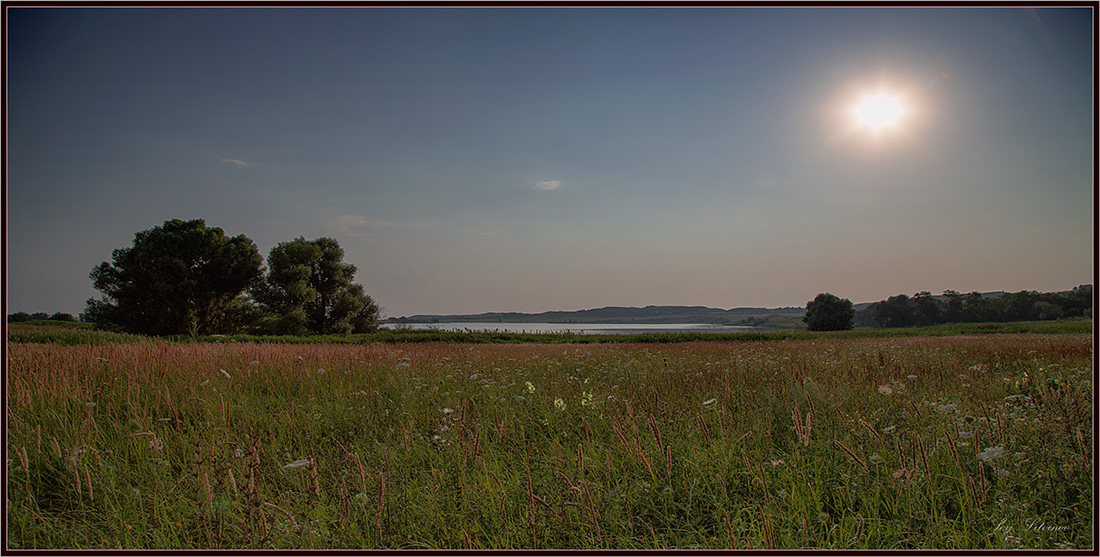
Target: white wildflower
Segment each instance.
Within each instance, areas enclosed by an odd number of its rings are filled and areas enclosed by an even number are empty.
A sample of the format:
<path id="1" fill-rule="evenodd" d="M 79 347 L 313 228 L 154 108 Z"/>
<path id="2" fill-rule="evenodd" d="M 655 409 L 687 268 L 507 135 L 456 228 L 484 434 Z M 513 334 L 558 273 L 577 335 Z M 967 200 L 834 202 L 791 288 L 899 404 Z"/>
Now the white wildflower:
<path id="1" fill-rule="evenodd" d="M 907 375 L 907 379 L 912 380 L 918 379 L 917 378 L 917 376 L 915 375 Z"/>
<path id="2" fill-rule="evenodd" d="M 257 360 L 253 360 L 248 364 L 254 366 L 259 364 L 259 361 Z"/>
<path id="3" fill-rule="evenodd" d="M 220 369 L 220 371 L 227 379 L 231 379 L 231 378 L 230 374 L 223 369 Z"/>
<path id="4" fill-rule="evenodd" d="M 956 404 L 952 403 L 953 404 L 942 405 L 936 408 L 936 412 L 942 412 L 940 413 L 953 411 L 956 409 Z"/>
<path id="5" fill-rule="evenodd" d="M 443 414 L 452 414 L 454 411 L 454 409 L 450 408 L 444 408 L 441 410 Z"/>
<path id="6" fill-rule="evenodd" d="M 889 395 L 893 393 L 893 389 L 888 386 L 884 385 L 878 387 L 878 392 L 881 394 L 885 395 Z"/>
<path id="7" fill-rule="evenodd" d="M 298 468 L 310 465 L 312 461 L 307 458 L 303 459 L 300 459 L 288 464 L 283 466 L 284 469 L 291 469 Z"/>
<path id="8" fill-rule="evenodd" d="M 200 382 L 199 386 L 204 386 L 209 383 L 209 381 L 211 380 L 207 379 Z"/>
<path id="9" fill-rule="evenodd" d="M 712 398 L 703 402 L 703 406 L 709 406 L 715 404 L 716 404 L 717 400 L 716 398 Z"/>

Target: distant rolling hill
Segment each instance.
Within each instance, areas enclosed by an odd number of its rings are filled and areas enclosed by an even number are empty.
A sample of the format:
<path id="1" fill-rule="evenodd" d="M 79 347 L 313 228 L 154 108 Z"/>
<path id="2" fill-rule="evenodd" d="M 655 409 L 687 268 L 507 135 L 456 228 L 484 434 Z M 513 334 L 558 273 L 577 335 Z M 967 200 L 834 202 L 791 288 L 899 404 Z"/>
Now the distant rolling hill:
<path id="1" fill-rule="evenodd" d="M 520 323 L 582 323 L 605 324 L 649 323 L 654 324 L 679 323 L 706 324 L 752 324 L 770 317 L 800 317 L 805 311 L 804 307 L 764 308 L 736 308 L 727 310 L 702 306 L 647 306 L 642 308 L 609 306 L 601 308 L 572 311 L 553 311 L 538 313 L 496 312 L 462 315 L 417 315 L 384 319 L 382 323 L 396 324 L 409 323 L 479 322 Z"/>
<path id="2" fill-rule="evenodd" d="M 384 324 L 439 323 L 528 323 L 657 324 L 679 323 L 684 324 L 743 325 L 774 329 L 804 328 L 801 319 L 805 312 L 805 307 L 792 307 L 770 308 L 746 307 L 728 309 L 712 308 L 704 306 L 651 306 L 642 307 L 621 307 L 615 306 L 573 311 L 552 311 L 537 313 L 500 312 L 454 315 L 418 315 L 386 318 L 380 322 Z M 874 302 L 854 303 L 854 309 L 859 312 Z M 1003 291 L 982 293 L 983 297 L 992 297 L 1003 295 Z M 939 300 L 944 296 L 933 296 Z"/>

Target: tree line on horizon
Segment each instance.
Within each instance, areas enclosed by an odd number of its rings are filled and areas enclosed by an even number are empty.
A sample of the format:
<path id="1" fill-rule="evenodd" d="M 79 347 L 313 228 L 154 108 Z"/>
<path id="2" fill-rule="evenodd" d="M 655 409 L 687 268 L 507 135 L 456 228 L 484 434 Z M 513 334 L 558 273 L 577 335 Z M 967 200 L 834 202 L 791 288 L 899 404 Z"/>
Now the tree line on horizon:
<path id="1" fill-rule="evenodd" d="M 229 239 L 219 227 L 207 227 L 203 218 L 187 221 L 172 219 L 159 226 L 136 233 L 132 247 L 113 250 L 112 261 L 99 264 L 89 273 L 94 287 L 102 293 L 101 299 L 89 299 L 79 321 L 90 322 L 103 329 L 150 335 L 196 335 L 248 333 L 262 335 L 291 335 L 367 333 L 377 331 L 381 309 L 360 285 L 352 282 L 357 267 L 342 261 L 345 253 L 334 238 L 306 240 L 302 237 L 278 244 L 269 253 L 266 268 L 254 242 L 242 234 Z M 911 297 L 901 293 L 856 311 L 851 301 L 824 292 L 807 304 L 803 320 L 811 331 L 846 330 L 855 326 L 888 328 L 957 323 L 1051 320 L 1074 317 L 1092 317 L 1093 297 L 1092 285 L 1081 285 L 1068 292 L 1021 291 L 988 298 L 975 291 L 964 295 L 950 289 L 937 297 L 924 290 Z M 74 321 L 72 314 L 18 313 L 8 315 L 7 322 L 41 320 Z"/>
<path id="2" fill-rule="evenodd" d="M 942 296 L 934 296 L 923 290 L 912 297 L 900 294 L 872 304 L 854 314 L 854 326 L 871 326 L 883 328 L 935 325 L 949 323 L 1003 322 L 1020 321 L 1041 321 L 1075 317 L 1092 317 L 1093 299 L 1092 285 L 1081 285 L 1068 292 L 1049 292 L 1023 291 L 992 296 L 985 296 L 977 292 L 962 294 L 952 290 L 945 291 Z"/>
<path id="3" fill-rule="evenodd" d="M 810 331 L 849 330 L 856 326 L 887 328 L 933 325 L 951 323 L 1038 321 L 1077 317 L 1092 317 L 1093 299 L 1092 285 L 1081 285 L 1068 292 L 1050 292 L 1024 291 L 987 297 L 975 291 L 965 295 L 952 290 L 945 291 L 942 296 L 936 297 L 927 291 L 920 292 L 911 298 L 903 294 L 893 296 L 856 311 L 852 302 L 829 293 L 822 293 L 808 303 L 802 320 Z"/>
<path id="4" fill-rule="evenodd" d="M 268 335 L 342 334 L 375 332 L 381 309 L 360 285 L 352 282 L 357 267 L 343 261 L 344 253 L 335 238 L 306 240 L 302 237 L 276 245 L 268 255 L 266 267 L 255 243 L 244 235 L 228 238 L 220 227 L 207 227 L 203 219 L 186 220 L 172 219 L 159 226 L 136 233 L 132 247 L 113 250 L 111 261 L 94 266 L 89 276 L 102 298 L 89 299 L 80 320 L 93 323 L 100 328 L 147 335 L 201 335 L 246 333 Z"/>

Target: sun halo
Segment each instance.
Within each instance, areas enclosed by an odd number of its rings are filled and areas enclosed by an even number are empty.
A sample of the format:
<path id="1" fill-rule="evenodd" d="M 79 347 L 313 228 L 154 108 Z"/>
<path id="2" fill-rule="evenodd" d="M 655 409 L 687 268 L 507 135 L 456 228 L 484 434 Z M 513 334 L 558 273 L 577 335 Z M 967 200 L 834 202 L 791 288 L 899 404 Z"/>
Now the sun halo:
<path id="1" fill-rule="evenodd" d="M 896 126 L 904 116 L 905 110 L 903 103 L 896 95 L 885 93 L 874 93 L 862 97 L 853 108 L 853 114 L 857 122 L 863 127 L 877 131 Z"/>

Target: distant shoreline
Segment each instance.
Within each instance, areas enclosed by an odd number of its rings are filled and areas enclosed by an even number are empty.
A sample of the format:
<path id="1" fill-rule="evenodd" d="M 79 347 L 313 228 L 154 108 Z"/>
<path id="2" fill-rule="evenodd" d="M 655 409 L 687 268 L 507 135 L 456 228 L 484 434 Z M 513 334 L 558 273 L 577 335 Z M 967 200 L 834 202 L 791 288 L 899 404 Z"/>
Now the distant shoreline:
<path id="1" fill-rule="evenodd" d="M 759 320 L 769 317 L 800 317 L 806 310 L 802 307 L 762 308 L 736 308 L 727 310 L 702 306 L 665 306 L 625 307 L 608 306 L 601 308 L 572 311 L 552 311 L 537 313 L 498 312 L 458 315 L 418 315 L 386 318 L 378 322 L 383 325 L 449 323 L 526 323 L 571 324 L 689 324 L 724 326 L 754 326 L 753 319 Z"/>

